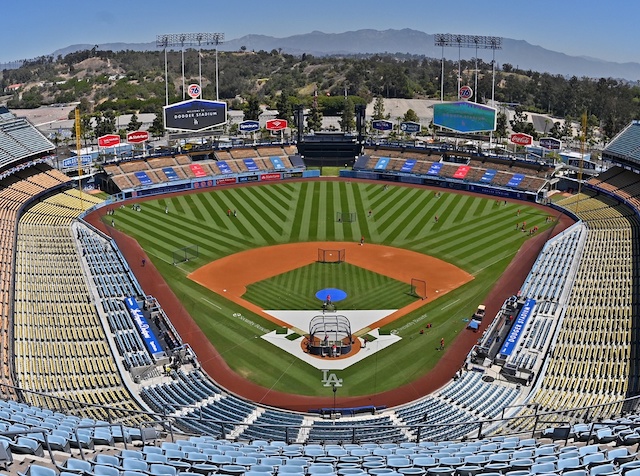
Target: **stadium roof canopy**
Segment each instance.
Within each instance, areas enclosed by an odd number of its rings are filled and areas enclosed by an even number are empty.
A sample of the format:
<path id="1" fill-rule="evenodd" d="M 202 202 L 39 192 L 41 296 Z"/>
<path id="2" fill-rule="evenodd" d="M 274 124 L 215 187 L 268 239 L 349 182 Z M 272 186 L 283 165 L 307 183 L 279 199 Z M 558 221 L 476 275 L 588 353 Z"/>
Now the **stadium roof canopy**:
<path id="1" fill-rule="evenodd" d="M 56 147 L 26 119 L 17 117 L 2 106 L 0 109 L 0 170 L 14 167 L 25 161 L 29 161 L 54 152 Z"/>
<path id="2" fill-rule="evenodd" d="M 622 131 L 615 136 L 603 151 L 602 156 L 603 160 L 607 160 L 629 167 L 636 169 L 640 168 L 640 121 L 636 120 L 627 125 Z"/>

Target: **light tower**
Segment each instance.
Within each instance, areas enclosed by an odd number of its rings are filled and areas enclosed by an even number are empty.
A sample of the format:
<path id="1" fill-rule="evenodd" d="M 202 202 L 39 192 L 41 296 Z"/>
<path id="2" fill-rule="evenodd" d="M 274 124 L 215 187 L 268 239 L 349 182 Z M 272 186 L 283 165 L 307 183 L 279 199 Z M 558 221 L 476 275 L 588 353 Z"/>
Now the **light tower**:
<path id="1" fill-rule="evenodd" d="M 478 62 L 477 64 L 478 49 L 490 49 L 493 51 L 492 68 L 492 106 L 495 106 L 495 50 L 502 49 L 502 38 L 493 36 L 465 35 L 448 34 L 437 34 L 434 36 L 435 46 L 440 46 L 442 50 L 441 96 L 441 101 L 443 101 L 444 95 L 444 47 L 457 47 L 459 51 L 458 68 L 458 83 L 461 81 L 461 48 L 475 48 L 476 52 L 475 67 L 476 65 L 476 73 L 474 97 L 477 103 Z M 460 84 L 458 84 L 458 99 L 459 95 Z"/>
<path id="2" fill-rule="evenodd" d="M 156 47 L 164 48 L 165 72 L 165 80 L 166 96 L 165 105 L 168 105 L 168 79 L 167 56 L 167 48 L 180 46 L 182 51 L 182 71 L 183 93 L 183 100 L 185 93 L 185 76 L 184 53 L 184 48 L 198 46 L 200 84 L 201 92 L 201 98 L 203 95 L 203 91 L 200 54 L 202 45 L 215 45 L 215 66 L 216 100 L 219 100 L 218 67 L 218 46 L 224 39 L 224 33 L 179 33 L 175 34 L 169 34 L 157 35 L 156 40 Z"/>

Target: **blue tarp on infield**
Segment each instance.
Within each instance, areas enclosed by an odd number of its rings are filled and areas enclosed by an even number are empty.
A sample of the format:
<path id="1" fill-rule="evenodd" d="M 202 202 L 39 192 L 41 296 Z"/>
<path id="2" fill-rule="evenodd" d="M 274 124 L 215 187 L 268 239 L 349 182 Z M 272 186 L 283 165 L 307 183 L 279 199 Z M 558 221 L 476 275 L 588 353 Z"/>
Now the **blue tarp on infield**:
<path id="1" fill-rule="evenodd" d="M 347 293 L 341 289 L 335 288 L 326 288 L 321 290 L 317 291 L 315 297 L 323 302 L 329 301 L 333 302 L 337 302 L 346 299 Z"/>

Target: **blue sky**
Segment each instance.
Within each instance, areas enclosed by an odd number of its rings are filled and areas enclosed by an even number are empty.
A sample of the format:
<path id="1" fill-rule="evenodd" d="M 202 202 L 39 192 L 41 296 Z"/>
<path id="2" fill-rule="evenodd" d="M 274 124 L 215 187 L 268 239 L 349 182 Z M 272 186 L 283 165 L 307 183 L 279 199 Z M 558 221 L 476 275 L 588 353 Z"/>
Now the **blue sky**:
<path id="1" fill-rule="evenodd" d="M 27 0 L 29 6 L 13 3 L 3 8 L 0 23 L 0 62 L 36 57 L 73 44 L 98 44 L 114 42 L 155 42 L 156 35 L 169 33 L 222 32 L 228 40 L 251 34 L 260 34 L 281 37 L 310 32 L 314 30 L 332 33 L 368 28 L 377 30 L 411 28 L 428 33 L 451 33 L 499 36 L 520 40 L 571 55 L 586 56 L 619 62 L 640 62 L 640 50 L 634 43 L 640 11 L 640 2 L 616 0 L 606 2 L 590 0 L 474 0 L 439 1 L 425 0 L 330 0 L 317 1 L 211 0 L 189 2 L 162 0 L 108 0 Z"/>

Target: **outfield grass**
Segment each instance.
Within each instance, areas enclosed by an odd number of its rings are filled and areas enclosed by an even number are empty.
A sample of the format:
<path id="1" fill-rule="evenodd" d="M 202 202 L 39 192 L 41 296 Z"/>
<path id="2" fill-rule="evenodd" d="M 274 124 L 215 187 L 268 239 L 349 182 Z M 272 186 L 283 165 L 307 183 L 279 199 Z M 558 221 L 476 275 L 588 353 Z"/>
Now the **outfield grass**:
<path id="1" fill-rule="evenodd" d="M 321 310 L 321 301 L 315 297 L 316 292 L 324 288 L 332 287 L 341 289 L 347 293 L 347 298 L 334 304 L 341 310 L 372 309 L 399 309 L 418 299 L 409 294 L 411 288 L 408 284 L 374 272 L 344 262 L 342 263 L 313 263 L 247 286 L 247 290 L 242 297 L 264 309 L 279 310 L 295 310 L 302 309 Z"/>
<path id="2" fill-rule="evenodd" d="M 237 373 L 268 388 L 311 395 L 327 395 L 327 389 L 321 386 L 319 371 L 257 337 L 261 332 L 259 328 L 276 329 L 275 325 L 187 279 L 187 273 L 213 260 L 250 248 L 298 241 L 358 241 L 364 234 L 368 242 L 403 248 L 435 256 L 451 263 L 474 275 L 475 279 L 388 326 L 383 331 L 396 330 L 402 341 L 339 373 L 344 380 L 341 396 L 371 394 L 409 383 L 430 370 L 443 353 L 436 352 L 441 336 L 448 342 L 465 329 L 465 321 L 482 301 L 529 234 L 514 230 L 517 223 L 527 222 L 527 228 L 538 226 L 541 232 L 550 226 L 543 211 L 518 203 L 504 203 L 494 199 L 442 192 L 439 198 L 427 189 L 391 185 L 385 191 L 383 185 L 341 181 L 309 181 L 224 189 L 145 202 L 140 213 L 129 208 L 117 211 L 115 226 L 136 238 L 189 312 L 229 364 Z M 172 251 L 190 244 L 198 244 L 200 258 L 177 266 L 172 265 Z M 352 223 L 335 223 L 336 210 L 357 212 L 357 220 Z M 226 209 L 238 210 L 238 217 L 227 217 Z M 418 335 L 428 321 L 433 328 Z"/>

